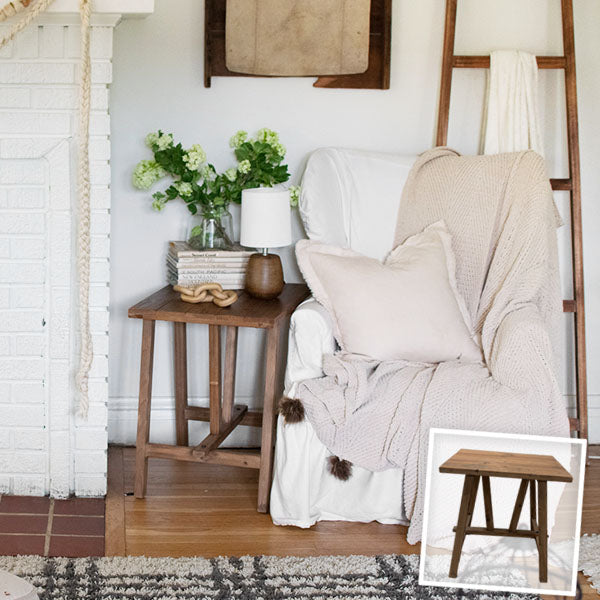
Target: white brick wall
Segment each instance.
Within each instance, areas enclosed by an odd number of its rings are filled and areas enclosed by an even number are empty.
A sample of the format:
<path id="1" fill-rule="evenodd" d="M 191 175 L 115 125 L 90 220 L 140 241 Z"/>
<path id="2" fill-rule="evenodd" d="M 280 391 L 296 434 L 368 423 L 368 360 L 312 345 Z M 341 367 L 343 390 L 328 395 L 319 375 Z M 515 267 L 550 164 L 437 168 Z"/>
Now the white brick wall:
<path id="1" fill-rule="evenodd" d="M 0 53 L 0 493 L 65 496 L 74 492 L 80 495 L 104 495 L 106 486 L 108 309 L 110 206 L 110 128 L 108 87 L 112 76 L 112 26 L 94 26 L 92 30 L 92 106 L 90 151 L 93 213 L 91 315 L 95 356 L 90 384 L 91 407 L 88 421 L 82 422 L 75 414 L 77 400 L 72 377 L 77 367 L 77 276 L 75 267 L 76 201 L 76 182 L 75 178 L 79 64 L 79 26 L 53 23 L 31 25 Z"/>

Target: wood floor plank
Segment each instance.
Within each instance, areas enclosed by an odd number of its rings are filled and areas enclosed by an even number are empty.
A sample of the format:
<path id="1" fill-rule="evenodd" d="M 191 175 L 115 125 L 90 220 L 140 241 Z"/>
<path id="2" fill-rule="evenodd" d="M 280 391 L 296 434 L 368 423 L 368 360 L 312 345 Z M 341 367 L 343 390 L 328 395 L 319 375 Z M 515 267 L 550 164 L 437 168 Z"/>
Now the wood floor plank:
<path id="1" fill-rule="evenodd" d="M 123 450 L 121 447 L 111 446 L 108 452 L 108 483 L 105 507 L 105 556 L 126 556 L 125 535 L 124 479 L 124 473 Z"/>

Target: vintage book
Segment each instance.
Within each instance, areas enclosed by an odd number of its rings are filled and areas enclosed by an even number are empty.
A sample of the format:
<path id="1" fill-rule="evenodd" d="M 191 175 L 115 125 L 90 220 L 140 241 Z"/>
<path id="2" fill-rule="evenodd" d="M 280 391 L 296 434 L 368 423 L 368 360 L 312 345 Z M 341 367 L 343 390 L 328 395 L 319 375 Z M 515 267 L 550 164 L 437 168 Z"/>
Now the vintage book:
<path id="1" fill-rule="evenodd" d="M 178 285 L 191 287 L 203 283 L 213 282 L 221 284 L 224 289 L 240 289 L 244 288 L 245 282 L 245 275 L 241 276 L 231 276 L 199 275 L 187 277 L 178 276 L 170 272 L 168 276 L 168 281 L 170 285 Z"/>
<path id="2" fill-rule="evenodd" d="M 240 261 L 236 260 L 224 261 L 218 257 L 214 257 L 210 259 L 204 259 L 201 261 L 195 262 L 185 262 L 174 259 L 170 254 L 167 258 L 167 266 L 182 271 L 200 271 L 207 270 L 245 272 L 248 262 L 248 258 Z"/>
<path id="3" fill-rule="evenodd" d="M 183 265 L 194 265 L 215 264 L 213 263 L 231 265 L 242 264 L 244 265 L 248 263 L 249 257 L 222 257 L 218 256 L 210 257 L 177 257 L 171 254 L 166 255 L 175 263 Z"/>
<path id="4" fill-rule="evenodd" d="M 169 244 L 169 253 L 179 258 L 190 257 L 208 257 L 231 258 L 249 258 L 256 250 L 250 250 L 241 246 L 237 246 L 231 250 L 195 250 L 186 241 L 171 241 Z"/>

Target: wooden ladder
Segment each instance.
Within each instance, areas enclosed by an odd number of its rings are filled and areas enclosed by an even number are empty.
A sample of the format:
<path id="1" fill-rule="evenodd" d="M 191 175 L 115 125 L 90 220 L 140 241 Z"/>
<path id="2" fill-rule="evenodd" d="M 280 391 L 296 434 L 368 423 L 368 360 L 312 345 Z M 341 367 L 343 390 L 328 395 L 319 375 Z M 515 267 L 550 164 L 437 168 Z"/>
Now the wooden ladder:
<path id="1" fill-rule="evenodd" d="M 571 430 L 576 432 L 580 438 L 587 438 L 588 428 L 587 403 L 586 362 L 584 296 L 584 283 L 582 243 L 581 189 L 575 57 L 574 38 L 573 7 L 572 0 L 561 0 L 563 44 L 563 56 L 536 56 L 538 67 L 544 69 L 563 69 L 565 74 L 567 131 L 569 166 L 569 179 L 550 179 L 552 190 L 570 191 L 572 263 L 573 277 L 573 300 L 563 300 L 563 312 L 573 313 L 575 322 L 575 354 L 577 417 L 570 419 Z M 453 68 L 490 68 L 490 56 L 462 55 L 454 55 L 457 4 L 457 0 L 446 0 L 445 28 L 436 145 L 445 146 L 447 142 L 452 76 Z"/>

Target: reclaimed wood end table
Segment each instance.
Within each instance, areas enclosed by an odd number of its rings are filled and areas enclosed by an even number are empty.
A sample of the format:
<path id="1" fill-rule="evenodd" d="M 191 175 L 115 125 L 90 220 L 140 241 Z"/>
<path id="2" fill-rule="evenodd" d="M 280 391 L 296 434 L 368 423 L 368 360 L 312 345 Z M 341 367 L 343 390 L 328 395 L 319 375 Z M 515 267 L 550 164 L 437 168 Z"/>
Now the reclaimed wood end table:
<path id="1" fill-rule="evenodd" d="M 572 482 L 573 478 L 553 456 L 476 450 L 472 449 L 461 449 L 439 467 L 440 472 L 445 473 L 461 474 L 465 477 L 457 525 L 454 527 L 455 537 L 449 573 L 449 577 L 456 578 L 465 535 L 481 535 L 534 538 L 537 547 L 539 558 L 539 582 L 547 582 L 548 542 L 547 519 L 547 482 Z M 508 528 L 494 528 L 490 482 L 490 477 L 516 478 L 521 480 L 510 523 Z M 486 527 L 472 527 L 471 523 L 480 479 L 482 484 Z M 530 529 L 517 529 L 528 487 L 530 503 Z"/>
<path id="2" fill-rule="evenodd" d="M 146 495 L 148 467 L 148 459 L 153 457 L 245 467 L 259 469 L 258 512 L 268 512 L 269 496 L 273 464 L 273 448 L 275 439 L 277 376 L 281 329 L 297 306 L 310 294 L 305 284 L 286 284 L 280 296 L 273 300 L 259 300 L 242 291 L 237 302 L 225 309 L 210 303 L 191 304 L 181 301 L 180 295 L 167 286 L 148 297 L 129 309 L 128 317 L 143 319 L 136 454 L 135 497 L 142 498 Z M 174 350 L 176 445 L 149 443 L 155 327 L 156 321 L 171 321 L 174 327 Z M 249 411 L 246 405 L 235 404 L 235 380 L 238 327 L 266 329 L 266 350 L 263 412 Z M 190 406 L 188 402 L 186 324 L 206 324 L 209 328 L 209 408 Z M 237 451 L 218 448 L 221 444 L 238 425 L 262 427 L 261 451 Z M 189 447 L 188 424 L 190 420 L 209 421 L 210 433 L 199 445 Z M 222 375 L 221 331 L 225 327 L 225 350 L 224 371 Z"/>

